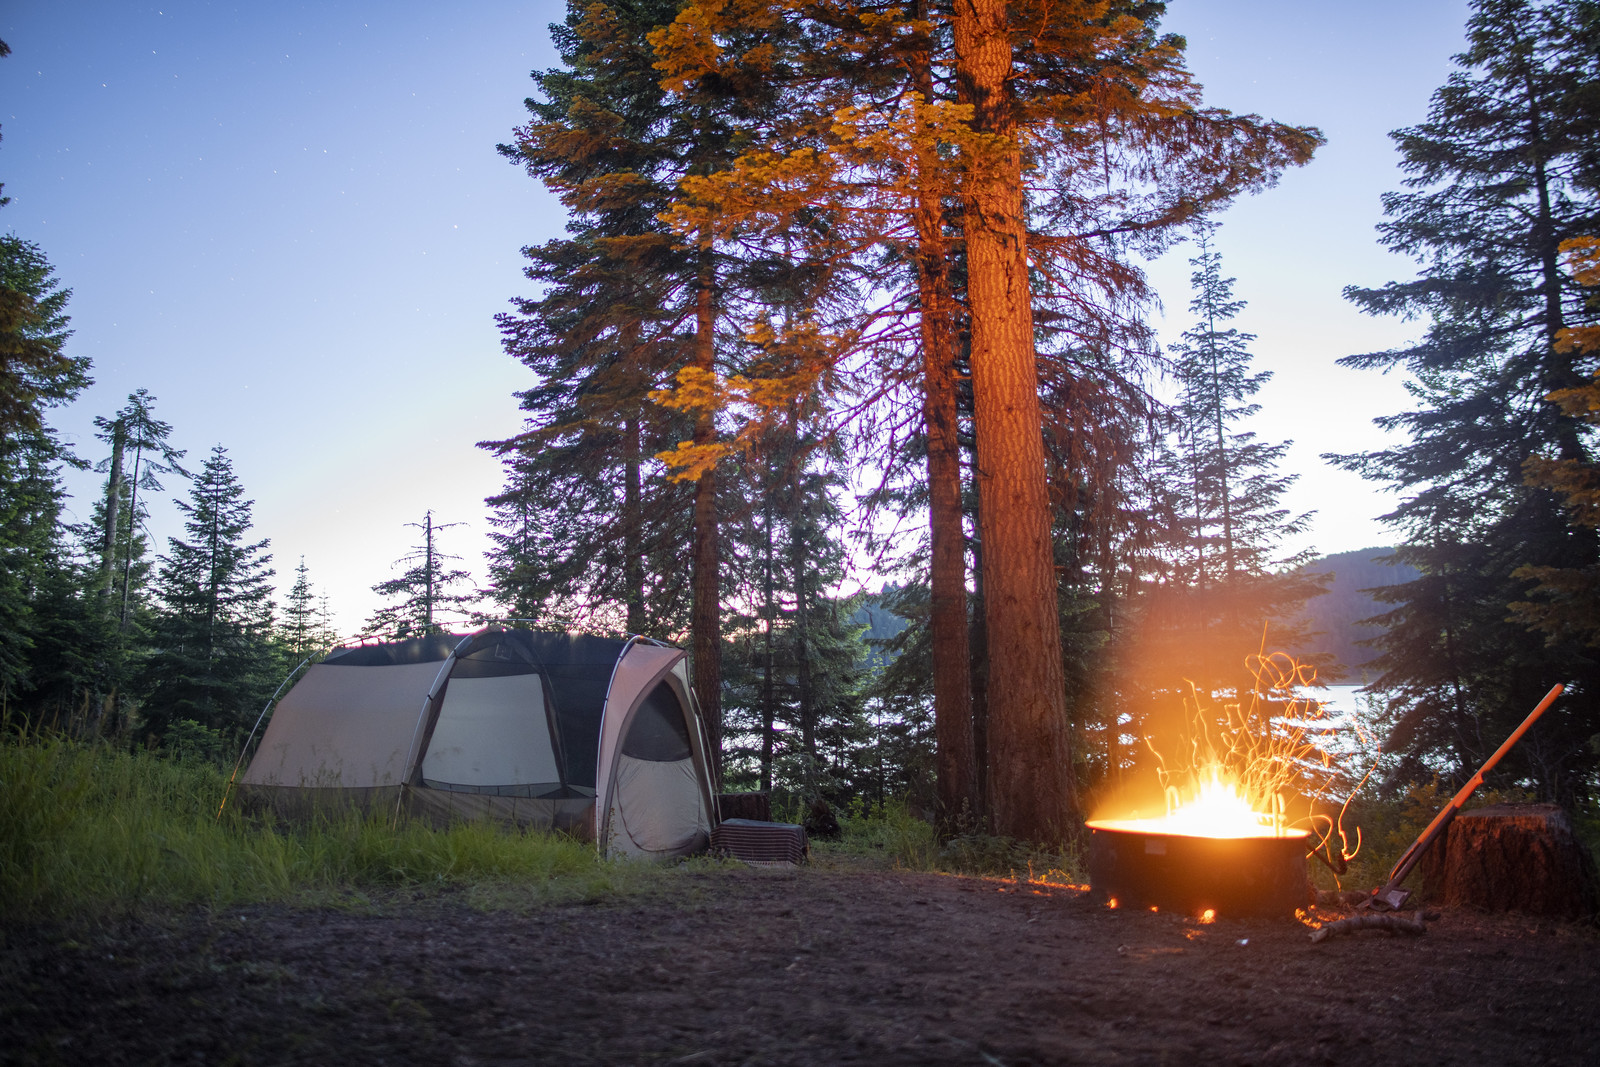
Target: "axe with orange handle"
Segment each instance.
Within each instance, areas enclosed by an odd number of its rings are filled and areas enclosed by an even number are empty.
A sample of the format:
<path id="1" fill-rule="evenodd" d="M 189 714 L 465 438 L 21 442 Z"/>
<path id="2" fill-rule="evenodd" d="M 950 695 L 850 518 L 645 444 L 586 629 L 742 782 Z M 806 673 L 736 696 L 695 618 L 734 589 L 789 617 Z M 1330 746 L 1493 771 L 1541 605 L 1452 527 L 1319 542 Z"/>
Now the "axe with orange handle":
<path id="1" fill-rule="evenodd" d="M 1563 692 L 1564 686 L 1557 683 L 1527 717 L 1454 796 L 1399 859 L 1392 870 L 1385 885 L 1374 890 L 1372 896 L 1359 906 L 1366 908 L 1378 907 L 1399 910 L 1410 896 L 1410 891 L 1398 888 L 1433 842 L 1442 834 L 1470 796 L 1493 768 Z"/>

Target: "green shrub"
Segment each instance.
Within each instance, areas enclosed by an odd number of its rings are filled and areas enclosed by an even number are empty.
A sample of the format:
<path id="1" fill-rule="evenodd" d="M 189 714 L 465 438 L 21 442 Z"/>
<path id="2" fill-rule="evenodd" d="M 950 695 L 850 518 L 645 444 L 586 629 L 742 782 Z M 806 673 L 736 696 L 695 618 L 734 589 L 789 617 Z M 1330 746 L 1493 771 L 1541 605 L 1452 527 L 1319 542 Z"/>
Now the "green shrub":
<path id="1" fill-rule="evenodd" d="M 899 869 L 956 874 L 1024 878 L 1030 880 L 1083 882 L 1081 858 L 1074 852 L 1056 852 L 1006 838 L 974 832 L 958 835 L 941 844 L 931 822 L 913 813 L 905 802 L 895 801 L 866 813 L 854 807 L 839 819 L 845 836 L 837 846 L 814 842 L 812 848 L 828 856 L 851 857 L 861 861 L 877 861 Z"/>
<path id="2" fill-rule="evenodd" d="M 224 758 L 224 738 L 222 732 L 190 719 L 181 719 L 169 725 L 162 737 L 162 749 L 173 757 L 211 763 L 220 763 Z"/>
<path id="3" fill-rule="evenodd" d="M 938 843 L 932 825 L 913 814 L 904 802 L 893 801 L 878 809 L 870 810 L 852 805 L 851 810 L 839 816 L 843 837 L 837 845 L 813 841 L 813 848 L 850 856 L 871 862 L 882 862 L 895 867 L 912 870 L 933 870 L 938 850 Z"/>

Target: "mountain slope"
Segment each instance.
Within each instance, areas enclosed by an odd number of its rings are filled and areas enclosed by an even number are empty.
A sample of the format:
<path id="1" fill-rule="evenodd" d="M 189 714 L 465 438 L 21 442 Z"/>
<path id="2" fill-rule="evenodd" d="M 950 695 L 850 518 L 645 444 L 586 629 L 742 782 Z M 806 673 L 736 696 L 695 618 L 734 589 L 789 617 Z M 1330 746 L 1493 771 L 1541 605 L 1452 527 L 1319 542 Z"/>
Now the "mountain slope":
<path id="1" fill-rule="evenodd" d="M 1348 671 L 1344 681 L 1358 683 L 1364 681 L 1362 668 L 1379 654 L 1376 649 L 1360 646 L 1357 642 L 1379 636 L 1382 627 L 1362 624 L 1362 620 L 1384 613 L 1389 607 L 1376 601 L 1364 590 L 1411 581 L 1420 574 L 1412 567 L 1380 562 L 1394 550 L 1387 547 L 1375 547 L 1325 556 L 1306 566 L 1310 573 L 1333 573 L 1327 593 L 1309 600 L 1302 617 L 1312 631 L 1320 631 L 1322 636 L 1312 639 L 1311 646 L 1315 651 L 1331 653 Z"/>

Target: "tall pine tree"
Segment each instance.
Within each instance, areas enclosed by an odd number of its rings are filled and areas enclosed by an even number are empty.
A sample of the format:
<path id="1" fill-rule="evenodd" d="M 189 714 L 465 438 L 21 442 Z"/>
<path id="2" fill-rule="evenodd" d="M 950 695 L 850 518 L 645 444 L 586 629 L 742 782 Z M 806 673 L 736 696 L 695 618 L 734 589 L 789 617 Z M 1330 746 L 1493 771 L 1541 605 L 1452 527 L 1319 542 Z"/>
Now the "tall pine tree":
<path id="1" fill-rule="evenodd" d="M 96 468 L 108 471 L 106 503 L 117 502 L 102 511 L 101 567 L 105 594 L 121 629 L 127 629 L 134 568 L 134 539 L 147 513 L 138 493 L 165 491 L 159 477 L 175 473 L 187 478 L 191 475 L 178 462 L 187 454 L 167 442 L 173 427 L 153 415 L 154 398 L 143 388 L 129 395 L 127 404 L 111 419 L 96 416 L 97 437 L 112 446 L 112 455 Z"/>
<path id="2" fill-rule="evenodd" d="M 1112 348 L 1125 342 L 1144 278 L 1122 258 L 1130 244 L 1159 245 L 1172 227 L 1307 158 L 1320 135 L 1198 107 L 1198 95 L 1181 67 L 1181 42 L 1153 33 L 1158 4 L 1001 4 L 871 8 L 833 4 L 750 3 L 688 5 L 670 35 L 657 38 L 670 85 L 706 90 L 751 74 L 786 86 L 786 118 L 757 130 L 737 164 L 703 180 L 685 181 L 685 200 L 709 227 L 717 217 L 742 227 L 750 216 L 787 217 L 796 203 L 821 202 L 834 221 L 823 237 L 872 232 L 891 255 L 912 257 L 942 241 L 947 204 L 959 203 L 970 331 L 983 576 L 991 683 L 997 684 L 988 756 L 995 824 L 1002 832 L 1045 839 L 1069 832 L 1076 805 L 1060 655 L 1051 519 L 1038 397 L 1040 378 L 1035 325 Z M 848 60 L 893 56 L 896 46 L 908 57 L 900 91 L 863 91 Z M 785 383 L 793 392 L 829 391 L 837 381 L 825 359 L 811 361 Z M 727 391 L 757 409 L 780 410 L 790 401 L 784 386 L 752 380 L 751 389 Z M 930 390 L 943 384 L 951 362 L 931 350 L 922 384 Z M 935 308 L 937 281 L 924 269 L 917 290 L 922 308 Z M 752 27 L 772 28 L 782 47 L 746 41 Z M 922 413 L 935 435 L 952 428 L 935 405 Z M 820 355 L 857 352 L 849 331 L 840 331 L 847 344 L 813 349 Z M 1038 194 L 1036 201 L 1021 182 L 1025 156 Z M 680 208 L 679 225 L 692 230 L 698 219 Z M 1035 299 L 1049 314 L 1033 319 Z"/>
<path id="3" fill-rule="evenodd" d="M 466 622 L 477 599 L 476 591 L 462 591 L 461 587 L 471 582 L 471 574 L 464 569 L 450 567 L 461 557 L 443 552 L 438 541 L 438 533 L 461 523 L 436 524 L 429 509 L 422 523 L 405 524 L 422 532 L 422 541 L 393 565 L 405 568 L 399 576 L 373 585 L 372 591 L 393 601 L 377 610 L 363 624 L 367 632 L 398 640 L 447 631 L 448 627 Z"/>
<path id="4" fill-rule="evenodd" d="M 285 598 L 282 623 L 278 630 L 278 637 L 287 654 L 288 667 L 292 668 L 306 657 L 316 655 L 330 647 L 338 638 L 331 627 L 324 597 L 319 598 L 310 580 L 308 568 L 302 555 L 295 569 L 295 580 Z"/>
<path id="5" fill-rule="evenodd" d="M 689 358 L 683 323 L 693 317 L 695 269 L 690 257 L 658 219 L 690 146 L 674 129 L 644 36 L 676 9 L 670 2 L 639 6 L 573 5 L 565 23 L 551 28 L 565 67 L 533 73 L 541 98 L 526 101 L 530 120 L 500 152 L 559 195 L 569 210 L 568 236 L 524 249 L 539 296 L 513 300 L 516 310 L 498 317 L 507 350 L 533 372 L 535 383 L 518 395 L 527 420 L 518 437 L 484 444 L 504 457 L 506 488 L 489 501 L 494 513 L 490 567 L 495 596 L 513 616 L 553 626 L 575 625 L 668 638 L 686 629 L 689 589 L 680 561 L 690 540 L 691 487 L 668 480 L 651 456 L 691 430 L 681 417 L 654 404 L 649 397 Z"/>
<path id="6" fill-rule="evenodd" d="M 1387 517 L 1404 536 L 1395 557 L 1422 572 L 1420 578 L 1378 594 L 1389 605 L 1378 681 L 1397 726 L 1392 744 L 1408 757 L 1404 770 L 1420 778 L 1442 761 L 1462 774 L 1482 761 L 1554 681 L 1578 684 L 1501 765 L 1502 777 L 1533 782 L 1545 797 L 1593 794 L 1598 754 L 1587 742 L 1600 731 L 1600 661 L 1581 641 L 1546 640 L 1509 617 L 1513 603 L 1525 602 L 1534 579 L 1520 567 L 1583 569 L 1598 558 L 1595 532 L 1566 524 L 1559 497 L 1544 485 L 1524 485 L 1524 464 L 1534 457 L 1581 463 L 1591 457 L 1583 422 L 1544 397 L 1585 384 L 1594 357 L 1561 342 L 1563 331 L 1600 318 L 1560 266 L 1559 247 L 1563 239 L 1600 233 L 1600 50 L 1600 8 L 1583 0 L 1477 0 L 1456 71 L 1434 95 L 1426 122 L 1395 132 L 1408 189 L 1385 196 L 1384 245 L 1421 261 L 1420 277 L 1372 289 L 1352 287 L 1345 294 L 1367 312 L 1421 317 L 1429 324 L 1421 341 L 1407 348 L 1347 357 L 1349 367 L 1408 370 L 1414 410 L 1377 421 L 1405 438 L 1390 448 L 1340 459 L 1344 465 L 1399 489 L 1404 501 Z"/>
<path id="7" fill-rule="evenodd" d="M 1311 557 L 1310 549 L 1281 559 L 1275 554 L 1284 539 L 1306 530 L 1310 514 L 1291 515 L 1280 501 L 1295 479 L 1278 468 L 1291 442 L 1264 442 L 1246 427 L 1260 407 L 1253 399 L 1272 374 L 1253 369 L 1249 344 L 1256 338 L 1230 324 L 1247 304 L 1233 295 L 1234 279 L 1223 276 L 1214 223 L 1197 226 L 1199 254 L 1191 260 L 1194 295 L 1189 308 L 1196 321 L 1172 347 L 1174 379 L 1180 393 L 1175 408 L 1172 485 L 1178 491 L 1179 539 L 1172 547 L 1172 580 L 1156 599 L 1169 601 L 1163 610 L 1174 613 L 1177 660 L 1169 656 L 1152 657 L 1177 680 L 1186 679 L 1211 692 L 1250 686 L 1244 660 L 1266 639 L 1272 650 L 1287 647 L 1300 639 L 1288 622 L 1319 586 L 1294 572 Z"/>
<path id="8" fill-rule="evenodd" d="M 215 445 L 194 480 L 188 501 L 177 502 L 184 517 L 184 536 L 168 538 L 168 551 L 161 556 L 156 588 L 162 609 L 152 621 L 152 651 L 141 668 L 142 694 L 138 733 L 147 740 L 164 741 L 185 720 L 224 734 L 246 730 L 277 682 L 278 661 L 271 644 L 272 607 L 270 580 L 273 575 L 267 540 L 250 542 L 252 501 L 246 499 L 225 448 Z"/>
<path id="9" fill-rule="evenodd" d="M 67 353 L 65 345 L 71 333 L 65 307 L 71 290 L 63 289 L 43 251 L 35 244 L 10 234 L 0 235 L 0 701 L 10 702 L 30 685 L 37 628 L 44 624 L 37 611 L 37 593 L 65 563 L 58 528 L 63 490 L 59 480 L 62 465 L 82 466 L 44 419 L 47 409 L 69 402 L 89 383 L 89 359 Z"/>

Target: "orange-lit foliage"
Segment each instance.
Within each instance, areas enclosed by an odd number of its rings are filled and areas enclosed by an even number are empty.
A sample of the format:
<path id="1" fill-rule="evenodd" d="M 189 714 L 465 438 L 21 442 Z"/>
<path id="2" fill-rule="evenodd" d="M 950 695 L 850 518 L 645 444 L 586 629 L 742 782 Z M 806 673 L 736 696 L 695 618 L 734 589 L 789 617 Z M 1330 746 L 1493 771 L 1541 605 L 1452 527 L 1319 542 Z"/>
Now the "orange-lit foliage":
<path id="1" fill-rule="evenodd" d="M 657 399 L 682 408 L 712 397 L 737 416 L 739 429 L 718 450 L 747 447 L 759 424 L 781 416 L 790 403 L 826 395 L 842 417 L 857 413 L 885 386 L 917 377 L 903 323 L 917 307 L 877 262 L 899 263 L 917 240 L 913 219 L 929 195 L 940 201 L 995 182 L 999 162 L 1020 149 L 1024 157 L 1033 229 L 1027 239 L 1037 319 L 1057 350 L 1087 347 L 1128 356 L 1146 347 L 1138 310 L 1151 294 L 1130 253 L 1160 251 L 1190 219 L 1249 190 L 1272 184 L 1283 169 L 1308 162 L 1321 133 L 1205 107 L 1176 41 L 1099 0 L 1008 5 L 1014 52 L 1014 133 L 1000 135 L 978 129 L 972 105 L 954 99 L 948 13 L 916 6 L 868 8 L 831 0 L 690 0 L 671 23 L 650 34 L 664 88 L 689 100 L 709 87 L 782 86 L 785 111 L 742 135 L 741 154 L 726 167 L 686 176 L 671 209 L 662 215 L 685 240 L 799 261 L 877 287 L 870 307 L 804 309 L 806 314 L 776 323 L 766 308 L 749 308 L 746 340 L 758 348 L 788 350 L 757 375 L 732 376 L 723 382 L 681 381 Z M 691 446 L 662 456 L 686 476 L 715 457 Z M 870 351 L 856 379 L 848 362 Z"/>

